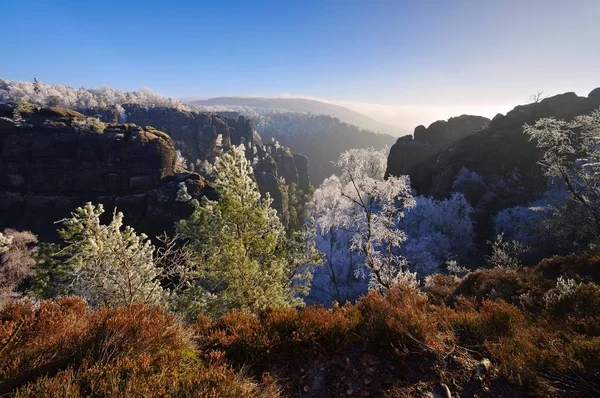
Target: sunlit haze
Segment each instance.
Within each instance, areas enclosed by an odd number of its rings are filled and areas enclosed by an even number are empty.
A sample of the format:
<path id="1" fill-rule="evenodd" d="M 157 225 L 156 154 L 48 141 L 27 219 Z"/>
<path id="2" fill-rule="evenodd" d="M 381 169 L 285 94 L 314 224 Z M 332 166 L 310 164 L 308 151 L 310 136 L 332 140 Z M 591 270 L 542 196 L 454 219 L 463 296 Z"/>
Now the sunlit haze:
<path id="1" fill-rule="evenodd" d="M 30 0 L 4 0 L 0 6 L 3 15 L 0 33 L 5 39 L 0 45 L 3 55 L 1 75 L 5 79 L 30 81 L 35 77 L 46 83 L 90 87 L 105 85 L 126 90 L 148 87 L 163 95 L 175 98 L 198 99 L 220 96 L 307 97 L 339 104 L 366 114 L 381 122 L 406 128 L 463 113 L 478 114 L 489 117 L 529 101 L 530 95 L 540 90 L 549 95 L 570 91 L 584 96 L 599 83 L 600 57 L 600 2 L 596 0 L 458 1 L 303 1 L 295 2 L 265 1 L 134 1 L 108 0 L 100 2 L 56 0 L 51 2 Z"/>

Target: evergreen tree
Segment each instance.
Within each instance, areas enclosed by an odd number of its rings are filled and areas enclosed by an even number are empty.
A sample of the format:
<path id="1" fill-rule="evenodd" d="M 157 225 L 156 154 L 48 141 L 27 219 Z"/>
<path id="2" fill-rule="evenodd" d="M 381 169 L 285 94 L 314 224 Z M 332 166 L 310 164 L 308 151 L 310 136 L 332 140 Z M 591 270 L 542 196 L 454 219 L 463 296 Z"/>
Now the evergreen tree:
<path id="1" fill-rule="evenodd" d="M 62 220 L 63 229 L 59 230 L 59 235 L 68 244 L 58 254 L 67 256 L 65 280 L 70 284 L 64 287 L 64 293 L 77 295 L 85 299 L 91 306 L 106 305 L 129 305 L 137 301 L 159 302 L 163 296 L 159 280 L 160 272 L 153 260 L 154 247 L 144 234 L 139 235 L 129 226 L 123 227 L 123 214 L 115 211 L 109 225 L 103 225 L 99 220 L 104 211 L 102 204 L 95 206 L 88 202 L 84 207 L 78 208 L 71 218 Z"/>
<path id="2" fill-rule="evenodd" d="M 274 209 L 270 207 L 271 197 L 261 198 L 256 184 L 252 177 L 252 169 L 245 156 L 243 148 L 234 148 L 215 163 L 216 187 L 221 196 L 217 202 L 203 198 L 201 203 L 193 201 L 195 209 L 191 217 L 177 224 L 179 235 L 188 240 L 194 264 L 184 276 L 187 280 L 187 288 L 179 294 L 179 309 L 192 314 L 201 311 L 217 316 L 233 309 L 252 312 L 268 306 L 291 306 L 304 305 L 299 294 L 306 294 L 311 277 L 306 265 L 319 258 L 309 236 L 301 233 L 288 237 Z"/>

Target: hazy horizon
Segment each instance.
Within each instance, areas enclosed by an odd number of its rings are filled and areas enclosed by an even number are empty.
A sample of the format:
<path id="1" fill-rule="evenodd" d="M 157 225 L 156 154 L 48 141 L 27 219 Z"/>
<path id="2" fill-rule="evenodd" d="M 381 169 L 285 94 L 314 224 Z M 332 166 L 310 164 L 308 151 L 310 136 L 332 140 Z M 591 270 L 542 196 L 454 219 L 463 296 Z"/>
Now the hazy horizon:
<path id="1" fill-rule="evenodd" d="M 542 98 L 558 95 L 572 90 L 548 93 L 543 90 L 538 90 L 520 99 L 505 103 L 485 104 L 472 104 L 445 106 L 436 106 L 386 105 L 356 101 L 340 100 L 333 100 L 302 95 L 297 95 L 286 93 L 271 97 L 256 95 L 226 95 L 181 97 L 180 100 L 187 102 L 217 98 L 237 97 L 242 98 L 273 98 L 296 99 L 305 99 L 323 102 L 341 106 L 371 117 L 378 122 L 402 129 L 409 133 L 418 125 L 428 125 L 438 120 L 444 120 L 464 114 L 483 116 L 491 119 L 498 113 L 505 114 L 516 106 L 533 102 L 533 94 L 541 93 Z M 585 97 L 594 89 L 600 86 L 600 79 L 598 84 L 585 91 L 575 92 L 580 96 Z"/>

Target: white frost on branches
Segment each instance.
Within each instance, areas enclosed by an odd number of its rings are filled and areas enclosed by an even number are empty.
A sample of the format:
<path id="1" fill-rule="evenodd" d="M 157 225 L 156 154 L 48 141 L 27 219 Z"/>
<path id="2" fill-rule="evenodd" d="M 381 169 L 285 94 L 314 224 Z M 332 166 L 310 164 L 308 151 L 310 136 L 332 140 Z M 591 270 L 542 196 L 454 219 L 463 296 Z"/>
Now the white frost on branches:
<path id="1" fill-rule="evenodd" d="M 580 227 L 587 225 L 595 231 L 596 239 L 600 238 L 600 109 L 589 114 L 575 117 L 572 121 L 558 120 L 550 118 L 539 119 L 534 125 L 524 125 L 524 132 L 530 136 L 544 152 L 540 164 L 548 177 L 557 177 L 563 180 L 571 194 L 571 203 L 576 206 L 575 212 Z"/>
<path id="2" fill-rule="evenodd" d="M 401 224 L 408 238 L 401 251 L 408 261 L 411 269 L 415 271 L 422 277 L 439 271 L 448 259 L 466 260 L 474 251 L 474 235 L 472 217 L 474 210 L 461 193 L 454 193 L 450 198 L 443 200 L 437 200 L 420 196 L 416 198 L 416 206 L 408 210 Z"/>
<path id="3" fill-rule="evenodd" d="M 364 261 L 356 270 L 358 276 L 366 272 L 370 276 L 369 287 L 373 289 L 386 290 L 396 283 L 396 278 L 406 269 L 406 263 L 398 250 L 406 239 L 406 235 L 399 227 L 400 221 L 404 216 L 404 210 L 416 205 L 411 193 L 410 183 L 407 176 L 395 177 L 383 180 L 386 164 L 387 148 L 380 150 L 368 148 L 350 150 L 343 153 L 336 164 L 342 171 L 339 177 L 333 176 L 327 179 L 315 192 L 311 206 L 320 234 L 325 235 L 337 229 L 345 230 L 351 233 L 350 250 L 364 255 Z"/>
<path id="4" fill-rule="evenodd" d="M 123 214 L 115 211 L 109 224 L 105 225 L 100 222 L 100 216 L 105 212 L 101 204 L 95 206 L 88 202 L 84 207 L 78 208 L 71 218 L 62 220 L 63 229 L 58 232 L 67 244 L 61 253 L 68 256 L 67 262 L 71 284 L 67 292 L 84 298 L 91 306 L 108 305 L 128 305 L 136 301 L 159 302 L 164 295 L 158 279 L 161 274 L 154 261 L 154 247 L 143 233 L 139 235 L 129 226 L 123 227 Z"/>
<path id="5" fill-rule="evenodd" d="M 135 104 L 148 107 L 157 107 L 161 106 L 174 108 L 182 110 L 192 110 L 191 106 L 180 101 L 164 97 L 147 88 L 143 88 L 137 91 L 128 92 L 103 86 L 98 88 L 75 88 L 59 85 L 50 85 L 39 82 L 15 81 L 0 79 L 0 102 L 13 102 L 17 103 L 26 102 L 42 106 L 55 106 L 79 109 L 98 107 L 102 108 L 113 107 L 120 113 L 120 123 L 126 122 L 126 116 L 121 104 Z"/>

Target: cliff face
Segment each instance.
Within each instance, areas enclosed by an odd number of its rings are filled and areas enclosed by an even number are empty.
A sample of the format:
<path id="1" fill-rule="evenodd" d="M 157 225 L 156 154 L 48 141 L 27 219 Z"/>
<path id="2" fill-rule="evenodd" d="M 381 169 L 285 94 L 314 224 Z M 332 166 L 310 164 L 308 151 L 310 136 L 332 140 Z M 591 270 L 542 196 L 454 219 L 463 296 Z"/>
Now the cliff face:
<path id="1" fill-rule="evenodd" d="M 412 185 L 420 194 L 442 198 L 457 190 L 463 192 L 476 211 L 478 235 L 483 240 L 491 238 L 491 217 L 504 208 L 526 204 L 538 198 L 547 188 L 546 180 L 538 164 L 541 154 L 535 142 L 530 141 L 528 136 L 523 133 L 523 124 L 534 124 L 540 118 L 549 117 L 570 119 L 578 115 L 587 114 L 600 106 L 600 89 L 595 89 L 586 97 L 579 97 L 574 93 L 567 93 L 547 98 L 539 102 L 516 107 L 505 115 L 498 115 L 491 120 L 488 126 L 472 133 L 461 139 L 450 144 L 435 145 L 417 140 L 416 138 L 426 136 L 420 126 L 415 130 L 415 141 L 409 137 L 399 140 L 391 149 L 388 160 L 387 175 L 409 174 Z M 457 185 L 457 178 L 463 168 L 478 175 L 473 180 L 473 175 Z"/>
<path id="2" fill-rule="evenodd" d="M 600 106 L 600 89 L 595 89 L 586 97 L 579 97 L 574 93 L 567 93 L 547 98 L 539 102 L 516 107 L 505 115 L 499 114 L 490 121 L 484 118 L 468 116 L 453 117 L 447 122 L 435 122 L 426 129 L 421 125 L 415 129 L 414 140 L 409 136 L 403 137 L 391 148 L 388 160 L 387 175 L 410 174 L 413 185 L 420 194 L 431 195 L 439 197 L 447 196 L 458 173 L 463 167 L 475 172 L 490 181 L 518 171 L 520 178 L 526 178 L 521 184 L 528 185 L 542 182 L 537 164 L 539 153 L 534 142 L 524 135 L 522 127 L 525 123 L 532 124 L 540 118 L 549 117 L 569 119 L 575 116 L 588 113 Z"/>
<path id="3" fill-rule="evenodd" d="M 416 127 L 412 136 L 409 135 L 399 138 L 390 150 L 386 172 L 386 176 L 410 175 L 413 181 L 413 186 L 421 191 L 422 186 L 416 187 L 415 183 L 419 184 L 423 177 L 428 171 L 423 169 L 429 166 L 443 149 L 480 130 L 491 121 L 487 118 L 479 116 L 462 115 L 451 118 L 447 121 L 436 121 L 427 128 L 422 125 Z"/>
<path id="4" fill-rule="evenodd" d="M 69 216 L 74 209 L 88 201 L 103 203 L 108 211 L 115 206 L 125 213 L 127 223 L 152 236 L 165 231 L 172 232 L 174 222 L 191 214 L 191 206 L 175 201 L 179 183 L 184 182 L 193 197 L 199 198 L 203 195 L 215 197 L 214 189 L 197 174 L 179 174 L 174 171 L 176 157 L 173 142 L 169 136 L 151 127 L 142 128 L 133 124 L 109 124 L 105 126 L 71 110 L 56 108 L 30 108 L 21 111 L 15 119 L 15 109 L 7 105 L 0 105 L 0 228 L 7 227 L 32 230 L 44 239 L 56 239 L 54 221 Z"/>
<path id="5" fill-rule="evenodd" d="M 519 185 L 524 187 L 523 191 L 531 191 L 530 187 L 545 186 L 540 170 L 537 163 L 541 155 L 534 142 L 530 141 L 528 136 L 523 133 L 523 124 L 533 124 L 541 118 L 550 117 L 568 120 L 576 116 L 586 114 L 600 106 L 600 90 L 596 89 L 590 93 L 588 97 L 579 97 L 574 93 L 567 93 L 547 98 L 539 102 L 516 107 L 504 116 L 499 114 L 489 123 L 489 127 L 456 143 L 440 152 L 435 162 L 427 169 L 431 172 L 426 176 L 431 182 L 430 186 L 424 185 L 433 195 L 440 196 L 447 195 L 458 172 L 463 166 L 482 176 L 485 182 L 517 173 L 519 180 Z"/>
<path id="6" fill-rule="evenodd" d="M 232 145 L 246 144 L 248 151 L 246 156 L 250 159 L 256 159 L 257 182 L 262 193 L 269 192 L 274 199 L 273 207 L 281 212 L 282 208 L 281 199 L 282 193 L 278 182 L 281 176 L 287 184 L 294 183 L 306 193 L 309 183 L 308 168 L 301 157 L 295 157 L 285 148 L 263 145 L 259 136 L 254 130 L 252 122 L 244 117 L 230 118 L 219 115 L 187 111 L 164 107 L 143 107 L 138 105 L 124 104 L 121 112 L 115 109 L 100 109 L 94 108 L 80 110 L 88 115 L 97 117 L 108 122 L 125 121 L 143 126 L 151 126 L 168 134 L 173 140 L 174 145 L 188 161 L 193 169 L 203 160 L 214 161 L 218 144 L 227 151 Z M 258 173 L 265 174 L 258 178 Z"/>

